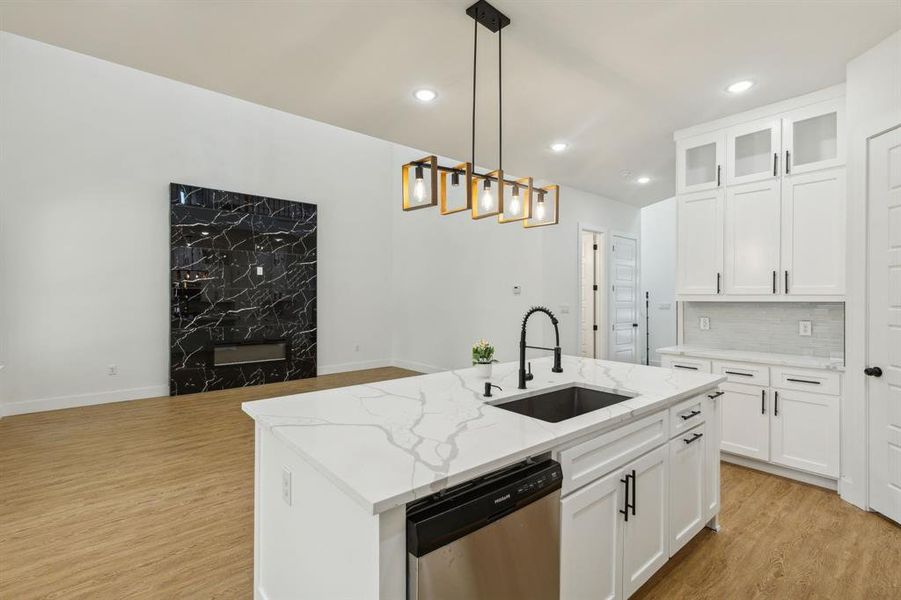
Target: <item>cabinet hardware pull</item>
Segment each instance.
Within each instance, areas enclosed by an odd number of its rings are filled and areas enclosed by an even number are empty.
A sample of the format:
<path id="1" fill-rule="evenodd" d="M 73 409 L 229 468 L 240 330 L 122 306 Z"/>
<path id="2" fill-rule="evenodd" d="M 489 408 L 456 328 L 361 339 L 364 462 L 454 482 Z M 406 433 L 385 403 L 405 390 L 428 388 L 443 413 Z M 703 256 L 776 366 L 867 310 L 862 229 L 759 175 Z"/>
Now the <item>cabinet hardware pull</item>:
<path id="1" fill-rule="evenodd" d="M 789 293 L 789 274 L 788 270 L 785 270 L 784 277 L 784 293 L 787 294 Z"/>
<path id="2" fill-rule="evenodd" d="M 721 165 L 717 165 L 716 180 L 717 184 L 716 182 L 717 187 L 721 187 Z"/>
<path id="3" fill-rule="evenodd" d="M 636 482 L 636 471 L 633 469 L 631 473 L 632 487 L 632 502 L 631 507 L 633 517 L 636 515 L 637 495 Z"/>
<path id="4" fill-rule="evenodd" d="M 766 396 L 766 391 L 765 389 L 761 391 L 761 414 L 764 415 L 766 414 L 765 410 Z"/>
<path id="5" fill-rule="evenodd" d="M 630 475 L 626 474 L 625 478 L 620 480 L 624 485 L 625 493 L 625 497 L 624 508 L 619 510 L 620 513 L 624 515 L 624 520 L 628 523 L 629 515 L 629 479 Z"/>
<path id="6" fill-rule="evenodd" d="M 742 376 L 751 377 L 755 376 L 752 373 L 740 372 L 725 370 L 724 373 L 732 375 L 737 375 Z"/>
<path id="7" fill-rule="evenodd" d="M 677 364 L 673 364 L 673 367 L 676 368 L 694 370 L 698 370 L 698 367 Z"/>
<path id="8" fill-rule="evenodd" d="M 686 420 L 688 420 L 702 413 L 701 412 L 700 410 L 693 410 L 689 413 L 680 415 L 681 419 Z"/>
<path id="9" fill-rule="evenodd" d="M 714 399 L 724 394 L 726 392 L 722 391 L 718 391 L 713 394 L 708 395 L 709 400 L 710 399 Z"/>
<path id="10" fill-rule="evenodd" d="M 776 284 L 777 273 L 774 269 L 772 272 L 772 293 L 775 294 L 777 293 Z"/>
<path id="11" fill-rule="evenodd" d="M 778 401 L 779 395 L 778 391 L 774 391 L 774 416 L 778 416 L 779 412 L 778 405 Z"/>
<path id="12" fill-rule="evenodd" d="M 786 149 L 785 154 L 785 172 L 786 174 L 790 174 L 790 151 Z"/>
<path id="13" fill-rule="evenodd" d="M 687 439 L 683 438 L 683 442 L 687 445 L 701 438 L 704 435 L 701 433 L 695 433 L 691 438 Z"/>
<path id="14" fill-rule="evenodd" d="M 778 154 L 777 152 L 773 154 L 773 177 L 777 176 L 778 172 L 777 170 L 778 160 Z"/>
<path id="15" fill-rule="evenodd" d="M 790 378 L 785 379 L 788 381 L 801 383 L 818 385 L 822 383 L 820 381 L 806 380 L 804 379 Z"/>

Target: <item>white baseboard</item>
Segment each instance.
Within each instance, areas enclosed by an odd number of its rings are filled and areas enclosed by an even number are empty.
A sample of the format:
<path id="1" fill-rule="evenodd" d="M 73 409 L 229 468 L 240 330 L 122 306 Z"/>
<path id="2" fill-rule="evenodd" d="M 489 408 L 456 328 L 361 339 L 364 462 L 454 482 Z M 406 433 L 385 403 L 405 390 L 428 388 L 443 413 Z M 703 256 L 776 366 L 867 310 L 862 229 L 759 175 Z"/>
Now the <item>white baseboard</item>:
<path id="1" fill-rule="evenodd" d="M 388 360 L 380 359 L 379 360 L 361 361 L 317 366 L 317 375 L 326 375 L 351 371 L 388 367 L 395 366 L 393 362 Z"/>
<path id="2" fill-rule="evenodd" d="M 409 370 L 415 371 L 426 374 L 429 373 L 434 373 L 449 370 L 437 366 L 418 362 L 399 359 L 394 359 L 392 362 L 392 366 Z"/>
<path id="3" fill-rule="evenodd" d="M 90 393 L 30 400 L 3 404 L 0 408 L 5 416 L 47 411 L 78 407 L 165 396 L 169 395 L 168 385 L 163 385 Z"/>
<path id="4" fill-rule="evenodd" d="M 727 452 L 721 451 L 721 459 L 722 461 L 758 470 L 779 476 L 828 489 L 832 491 L 837 491 L 837 480 L 826 477 L 768 463 L 749 458 L 736 455 Z"/>

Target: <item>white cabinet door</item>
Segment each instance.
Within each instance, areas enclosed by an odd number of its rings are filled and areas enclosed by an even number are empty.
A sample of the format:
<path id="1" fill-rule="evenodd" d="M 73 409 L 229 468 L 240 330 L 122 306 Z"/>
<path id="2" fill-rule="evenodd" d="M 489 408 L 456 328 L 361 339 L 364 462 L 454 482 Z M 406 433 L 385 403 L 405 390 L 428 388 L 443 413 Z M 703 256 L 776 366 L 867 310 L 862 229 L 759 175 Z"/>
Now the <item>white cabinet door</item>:
<path id="1" fill-rule="evenodd" d="M 724 392 L 719 391 L 708 394 L 706 412 L 705 433 L 707 437 L 706 459 L 705 521 L 709 521 L 719 512 L 720 504 L 720 446 L 721 442 L 722 414 L 721 404 Z"/>
<path id="2" fill-rule="evenodd" d="M 622 597 L 621 591 L 623 516 L 620 511 L 625 505 L 624 490 L 628 482 L 622 482 L 623 475 L 621 471 L 617 471 L 564 498 L 561 502 L 561 595 L 561 600 L 610 599 Z"/>
<path id="3" fill-rule="evenodd" d="M 706 521 L 705 493 L 707 486 L 705 473 L 707 464 L 707 446 L 708 440 L 705 434 L 705 424 L 701 424 L 675 437 L 669 444 L 669 475 L 670 489 L 669 512 L 669 556 L 673 555 L 703 528 Z"/>
<path id="4" fill-rule="evenodd" d="M 792 295 L 841 295 L 845 293 L 845 200 L 846 194 L 845 167 L 785 177 L 782 186 L 782 262 L 783 266 L 782 281 L 783 292 Z"/>
<path id="5" fill-rule="evenodd" d="M 722 186 L 722 167 L 724 160 L 725 139 L 723 131 L 719 131 L 677 141 L 676 145 L 677 181 L 677 194 L 713 189 Z"/>
<path id="6" fill-rule="evenodd" d="M 821 169 L 845 165 L 844 99 L 835 99 L 793 111 L 783 117 L 783 174 L 794 175 Z"/>
<path id="7" fill-rule="evenodd" d="M 739 295 L 772 295 L 779 292 L 777 277 L 780 267 L 780 186 L 776 179 L 727 188 L 724 213 L 725 221 L 725 293 Z"/>
<path id="8" fill-rule="evenodd" d="M 622 561 L 623 585 L 623 597 L 628 597 L 650 578 L 668 559 L 668 447 L 664 445 L 648 453 L 625 467 L 624 472 L 630 476 L 631 493 L 630 500 L 634 507 L 623 527 L 623 556 Z M 593 595 L 585 597 L 598 597 Z"/>
<path id="9" fill-rule="evenodd" d="M 726 393 L 720 397 L 722 416 L 721 450 L 765 461 L 769 461 L 769 401 L 767 388 L 739 384 L 723 383 L 719 388 Z"/>
<path id="10" fill-rule="evenodd" d="M 779 119 L 765 119 L 735 126 L 726 131 L 726 185 L 734 185 L 775 178 L 781 175 L 779 164 L 781 151 L 781 123 Z"/>
<path id="11" fill-rule="evenodd" d="M 715 295 L 722 291 L 723 251 L 723 190 L 713 190 L 678 197 L 677 204 L 677 255 L 678 269 L 677 286 L 679 294 L 706 295 Z"/>
<path id="12" fill-rule="evenodd" d="M 840 421 L 838 396 L 779 389 L 773 391 L 773 408 L 771 418 L 772 452 L 771 462 L 831 477 L 839 477 L 839 452 L 840 448 L 839 431 Z"/>

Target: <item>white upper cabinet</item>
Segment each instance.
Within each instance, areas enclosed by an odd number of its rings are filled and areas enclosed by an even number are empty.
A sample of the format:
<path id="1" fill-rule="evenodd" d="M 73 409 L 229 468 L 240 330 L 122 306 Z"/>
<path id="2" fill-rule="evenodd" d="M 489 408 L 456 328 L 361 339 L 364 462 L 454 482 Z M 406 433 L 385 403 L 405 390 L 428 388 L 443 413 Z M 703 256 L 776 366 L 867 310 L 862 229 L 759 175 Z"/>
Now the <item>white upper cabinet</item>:
<path id="1" fill-rule="evenodd" d="M 677 260 L 678 266 L 677 280 L 678 294 L 715 295 L 722 292 L 723 253 L 723 190 L 711 190 L 678 197 L 677 205 Z"/>
<path id="2" fill-rule="evenodd" d="M 845 205 L 846 189 L 844 168 L 835 168 L 786 177 L 782 184 L 782 289 L 786 295 L 843 295 L 845 291 Z"/>
<path id="3" fill-rule="evenodd" d="M 844 114 L 844 99 L 835 99 L 799 109 L 786 114 L 782 119 L 784 140 L 783 167 L 783 174 L 788 175 L 800 174 L 816 170 L 844 165 L 845 161 Z"/>
<path id="4" fill-rule="evenodd" d="M 733 185 L 775 178 L 780 175 L 779 158 L 781 147 L 781 121 L 777 118 L 755 121 L 735 126 L 727 130 L 726 137 L 726 185 Z"/>
<path id="5" fill-rule="evenodd" d="M 773 295 L 779 293 L 778 276 L 780 269 L 780 222 L 781 216 L 780 185 L 776 179 L 729 187 L 726 192 L 724 215 L 725 219 L 725 293 L 736 295 Z"/>
<path id="6" fill-rule="evenodd" d="M 722 167 L 725 156 L 725 143 L 723 131 L 718 131 L 681 140 L 677 142 L 677 194 L 714 189 L 722 185 Z"/>

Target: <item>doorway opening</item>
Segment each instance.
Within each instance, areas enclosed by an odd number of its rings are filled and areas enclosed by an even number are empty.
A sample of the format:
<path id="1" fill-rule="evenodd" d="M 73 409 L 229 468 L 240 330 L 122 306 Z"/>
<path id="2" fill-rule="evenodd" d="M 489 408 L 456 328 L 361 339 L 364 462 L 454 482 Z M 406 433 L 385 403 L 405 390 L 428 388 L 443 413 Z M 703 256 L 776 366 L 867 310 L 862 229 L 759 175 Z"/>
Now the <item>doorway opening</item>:
<path id="1" fill-rule="evenodd" d="M 582 357 L 603 359 L 607 358 L 607 332 L 606 271 L 605 267 L 606 261 L 605 232 L 581 228 L 579 241 L 580 253 L 580 339 L 579 350 Z"/>

